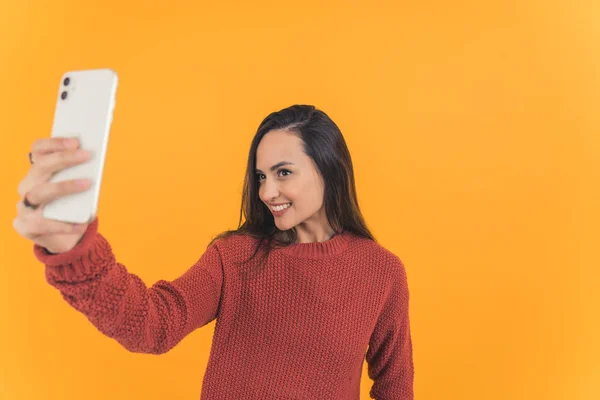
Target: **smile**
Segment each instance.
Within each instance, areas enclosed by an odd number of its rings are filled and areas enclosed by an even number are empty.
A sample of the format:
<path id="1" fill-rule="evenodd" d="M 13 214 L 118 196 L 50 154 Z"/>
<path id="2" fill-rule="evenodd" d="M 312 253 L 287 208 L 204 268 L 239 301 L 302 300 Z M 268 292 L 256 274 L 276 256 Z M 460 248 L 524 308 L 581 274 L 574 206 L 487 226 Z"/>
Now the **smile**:
<path id="1" fill-rule="evenodd" d="M 270 208 L 274 211 L 281 211 L 291 206 L 291 202 L 286 204 L 277 206 L 271 206 Z"/>
<path id="2" fill-rule="evenodd" d="M 271 206 L 270 208 L 272 212 L 272 213 L 275 217 L 279 217 L 286 213 L 289 208 L 290 208 L 291 204 L 292 203 L 286 203 L 288 204 L 277 206 Z"/>

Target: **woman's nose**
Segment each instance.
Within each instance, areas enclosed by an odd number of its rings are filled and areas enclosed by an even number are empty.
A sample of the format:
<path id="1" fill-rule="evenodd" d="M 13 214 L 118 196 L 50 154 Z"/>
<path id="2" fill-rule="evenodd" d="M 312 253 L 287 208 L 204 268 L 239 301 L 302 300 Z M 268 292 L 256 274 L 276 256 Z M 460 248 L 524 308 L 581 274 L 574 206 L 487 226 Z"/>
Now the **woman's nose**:
<path id="1" fill-rule="evenodd" d="M 279 191 L 276 182 L 271 182 L 270 183 L 268 179 L 265 179 L 261 188 L 261 197 L 266 201 L 270 201 L 270 200 L 278 197 L 279 195 Z"/>

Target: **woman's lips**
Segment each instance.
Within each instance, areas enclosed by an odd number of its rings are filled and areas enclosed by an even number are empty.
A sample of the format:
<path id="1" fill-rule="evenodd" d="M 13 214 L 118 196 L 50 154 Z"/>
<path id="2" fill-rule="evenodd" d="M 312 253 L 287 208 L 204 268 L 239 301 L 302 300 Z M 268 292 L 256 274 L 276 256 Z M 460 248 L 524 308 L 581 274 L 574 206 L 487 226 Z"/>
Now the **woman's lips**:
<path id="1" fill-rule="evenodd" d="M 273 214 L 273 215 L 277 217 L 281 216 L 287 211 L 291 208 L 291 205 L 286 208 L 280 211 L 276 211 L 271 208 L 269 208 Z"/>

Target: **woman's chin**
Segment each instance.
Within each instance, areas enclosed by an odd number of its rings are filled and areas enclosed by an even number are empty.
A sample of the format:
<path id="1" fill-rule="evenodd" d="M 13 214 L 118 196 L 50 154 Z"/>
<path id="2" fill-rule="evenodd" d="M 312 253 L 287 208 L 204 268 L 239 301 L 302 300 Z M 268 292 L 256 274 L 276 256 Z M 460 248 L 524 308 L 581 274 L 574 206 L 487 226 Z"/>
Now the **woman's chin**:
<path id="1" fill-rule="evenodd" d="M 285 231 L 289 229 L 289 227 L 285 224 L 277 223 L 276 221 L 275 226 L 281 231 Z"/>
<path id="2" fill-rule="evenodd" d="M 292 224 L 283 222 L 276 219 L 275 222 L 275 226 L 281 231 L 285 231 L 290 229 L 293 228 L 294 225 Z"/>

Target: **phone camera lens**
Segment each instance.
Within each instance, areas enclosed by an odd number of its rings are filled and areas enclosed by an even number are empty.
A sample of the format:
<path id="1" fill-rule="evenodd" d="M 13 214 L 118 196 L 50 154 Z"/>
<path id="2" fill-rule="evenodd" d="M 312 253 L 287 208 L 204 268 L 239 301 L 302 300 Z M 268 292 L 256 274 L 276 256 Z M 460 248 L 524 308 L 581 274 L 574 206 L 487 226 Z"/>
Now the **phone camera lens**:
<path id="1" fill-rule="evenodd" d="M 67 97 L 67 92 L 65 91 L 63 91 L 61 95 L 62 100 L 65 100 Z"/>
<path id="2" fill-rule="evenodd" d="M 68 77 L 66 77 L 63 82 L 64 86 L 68 86 L 70 82 L 70 78 Z"/>

